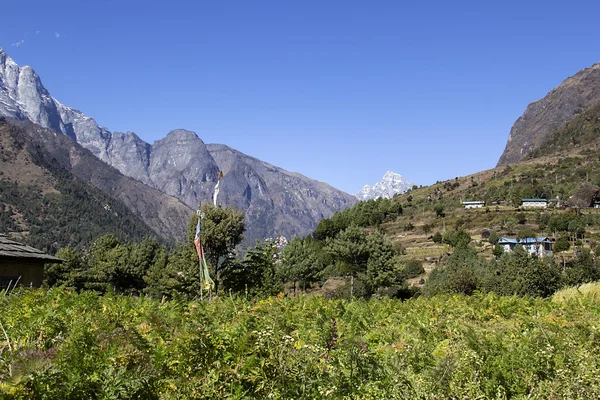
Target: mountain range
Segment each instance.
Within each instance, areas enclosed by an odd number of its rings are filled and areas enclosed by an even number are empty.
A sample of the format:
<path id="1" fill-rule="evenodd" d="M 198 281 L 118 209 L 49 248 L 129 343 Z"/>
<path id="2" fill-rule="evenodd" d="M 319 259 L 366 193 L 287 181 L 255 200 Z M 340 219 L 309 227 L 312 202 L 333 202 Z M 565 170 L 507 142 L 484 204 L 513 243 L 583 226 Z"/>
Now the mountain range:
<path id="1" fill-rule="evenodd" d="M 218 172 L 223 171 L 219 201 L 220 205 L 238 207 L 246 212 L 246 244 L 274 235 L 301 236 L 310 233 L 321 219 L 354 204 L 356 198 L 326 184 L 277 167 L 220 144 L 207 145 L 193 132 L 182 129 L 173 130 L 162 139 L 149 145 L 133 132 L 112 132 L 100 126 L 94 119 L 75 109 L 64 105 L 52 97 L 34 70 L 28 66 L 20 66 L 0 48 L 0 115 L 14 121 L 29 121 L 40 127 L 67 137 L 97 158 L 123 175 L 143 184 L 149 189 L 132 183 L 129 192 L 154 190 L 175 198 L 187 206 L 189 213 L 201 202 L 211 201 Z M 186 227 L 165 224 L 152 228 L 165 237 L 180 237 Z M 127 205 L 135 214 L 142 215 L 136 203 L 128 200 Z M 123 196 L 121 189 L 111 190 L 115 197 Z M 93 185 L 100 185 L 90 174 L 87 178 Z M 64 140 L 60 146 L 68 146 Z"/>
<path id="2" fill-rule="evenodd" d="M 414 184 L 408 181 L 399 174 L 391 171 L 387 171 L 381 180 L 372 186 L 366 184 L 355 196 L 360 200 L 376 199 L 380 197 L 391 198 L 396 194 L 402 194 L 412 187 Z"/>
<path id="3" fill-rule="evenodd" d="M 151 236 L 162 242 L 172 243 L 185 237 L 185 232 L 179 232 L 179 227 L 186 225 L 192 210 L 176 199 L 121 174 L 115 169 L 95 158 L 91 153 L 64 136 L 38 126 L 28 121 L 12 121 L 0 116 L 0 231 L 8 232 L 20 240 L 26 241 L 47 252 L 54 253 L 60 248 L 69 245 L 77 247 L 86 246 L 102 234 L 113 234 L 121 240 L 139 240 Z M 168 233 L 174 231 L 175 237 Z"/>

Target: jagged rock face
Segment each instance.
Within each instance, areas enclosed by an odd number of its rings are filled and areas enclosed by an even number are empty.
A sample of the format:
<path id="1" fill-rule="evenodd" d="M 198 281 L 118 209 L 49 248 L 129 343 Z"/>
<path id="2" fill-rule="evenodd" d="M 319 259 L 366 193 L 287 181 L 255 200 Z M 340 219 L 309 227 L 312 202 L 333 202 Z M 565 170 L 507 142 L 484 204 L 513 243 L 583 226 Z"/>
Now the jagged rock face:
<path id="1" fill-rule="evenodd" d="M 360 200 L 376 199 L 380 197 L 391 198 L 396 194 L 402 194 L 412 187 L 414 184 L 408 181 L 398 174 L 391 171 L 387 171 L 379 182 L 372 186 L 366 184 L 355 196 Z"/>
<path id="2" fill-rule="evenodd" d="M 580 71 L 573 76 L 568 78 L 557 87 L 551 91 L 542 99 L 528 105 L 523 115 L 519 117 L 511 129 L 506 147 L 498 162 L 497 166 L 517 162 L 523 159 L 533 150 L 537 149 L 545 140 L 551 132 L 561 127 L 566 123 L 591 106 L 600 101 L 600 64 L 596 64 L 591 67 Z"/>
<path id="3" fill-rule="evenodd" d="M 105 152 L 110 156 L 110 164 L 123 173 L 128 170 L 127 175 L 146 184 L 151 185 L 151 179 L 149 173 L 151 146 L 142 140 L 134 132 L 121 133 L 115 131 L 112 135 L 111 140 Z"/>
<path id="4" fill-rule="evenodd" d="M 67 135 L 89 150 L 102 160 L 106 160 L 106 148 L 111 136 L 107 130 L 99 127 L 95 120 L 78 111 L 63 105 L 50 96 L 49 92 L 43 86 L 41 80 L 30 66 L 19 67 L 0 47 L 0 115 L 19 120 L 28 120 L 42 127 Z"/>
<path id="5" fill-rule="evenodd" d="M 328 185 L 278 168 L 221 145 L 206 145 L 195 133 L 181 129 L 170 132 L 165 138 L 150 145 L 142 140 L 134 133 L 112 133 L 98 125 L 94 119 L 53 99 L 43 86 L 40 79 L 30 67 L 20 67 L 0 49 L 0 115 L 20 120 L 29 120 L 41 126 L 66 135 L 96 156 L 125 175 L 177 198 L 192 208 L 196 208 L 200 202 L 212 201 L 218 171 L 222 170 L 225 175 L 221 184 L 219 204 L 238 207 L 246 212 L 246 243 L 251 244 L 256 239 L 282 234 L 286 236 L 305 235 L 313 231 L 319 220 L 356 203 L 355 198 Z"/>
<path id="6" fill-rule="evenodd" d="M 217 180 L 218 167 L 209 153 L 203 141 L 193 132 L 182 130 L 173 130 L 164 139 L 157 141 L 152 145 L 149 172 L 153 186 L 180 199 L 185 203 L 193 207 L 197 206 L 199 202 L 210 198 Z"/>
<path id="7" fill-rule="evenodd" d="M 276 234 L 290 237 L 308 235 L 322 218 L 329 217 L 334 212 L 348 207 L 356 203 L 355 198 L 324 183 L 309 179 L 299 174 L 289 172 L 220 144 L 207 144 L 208 150 L 219 167 L 225 174 L 222 179 L 219 197 L 219 204 L 233 206 L 246 210 L 246 219 L 249 230 L 246 236 L 247 241 Z"/>

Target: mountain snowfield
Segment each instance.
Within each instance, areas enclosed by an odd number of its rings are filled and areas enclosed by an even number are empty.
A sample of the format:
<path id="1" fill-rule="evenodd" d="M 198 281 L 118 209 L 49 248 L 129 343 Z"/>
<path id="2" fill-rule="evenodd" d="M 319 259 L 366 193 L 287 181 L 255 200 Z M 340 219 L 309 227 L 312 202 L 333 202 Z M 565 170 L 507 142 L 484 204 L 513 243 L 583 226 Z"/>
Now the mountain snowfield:
<path id="1" fill-rule="evenodd" d="M 401 175 L 391 171 L 387 171 L 379 182 L 372 186 L 366 184 L 355 196 L 360 200 L 376 199 L 380 197 L 391 198 L 396 194 L 402 194 L 412 187 L 414 183 L 408 181 Z"/>

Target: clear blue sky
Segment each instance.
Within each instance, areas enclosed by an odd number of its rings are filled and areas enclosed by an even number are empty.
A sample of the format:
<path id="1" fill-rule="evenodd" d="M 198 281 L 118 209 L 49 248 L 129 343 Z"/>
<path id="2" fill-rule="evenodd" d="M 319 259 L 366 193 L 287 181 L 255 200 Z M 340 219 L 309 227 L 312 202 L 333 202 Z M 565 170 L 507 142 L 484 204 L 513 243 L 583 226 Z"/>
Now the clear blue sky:
<path id="1" fill-rule="evenodd" d="M 600 1 L 448 1 L 352 0 L 124 1 L 31 1 L 3 2 L 0 29 L 0 45 L 21 65 L 32 65 L 54 97 L 65 104 L 81 110 L 112 131 L 133 131 L 150 143 L 165 136 L 173 128 L 193 129 L 206 143 L 223 143 L 278 166 L 326 182 L 351 193 L 380 179 L 386 170 L 396 171 L 412 181 L 424 185 L 494 167 L 504 148 L 510 128 L 529 103 L 540 98 L 567 77 L 600 60 L 599 24 Z"/>

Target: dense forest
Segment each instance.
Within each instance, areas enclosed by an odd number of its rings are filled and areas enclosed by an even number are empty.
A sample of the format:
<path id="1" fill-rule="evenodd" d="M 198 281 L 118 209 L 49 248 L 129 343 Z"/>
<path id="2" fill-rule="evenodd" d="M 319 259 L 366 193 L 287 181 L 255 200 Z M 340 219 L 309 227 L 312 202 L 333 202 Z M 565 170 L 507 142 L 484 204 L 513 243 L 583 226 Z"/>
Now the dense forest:
<path id="1" fill-rule="evenodd" d="M 123 240 L 140 240 L 146 237 L 157 238 L 156 234 L 120 202 L 115 201 L 98 190 L 75 180 L 68 181 L 59 179 L 56 184 L 56 192 L 45 193 L 37 186 L 20 186 L 10 181 L 0 180 L 0 232 L 27 233 L 24 238 L 27 243 L 48 253 L 53 254 L 66 245 L 75 244 L 81 249 L 90 244 L 100 236 L 111 233 Z M 98 206 L 99 200 L 104 204 L 102 208 Z M 19 221 L 26 221 L 23 227 Z"/>

